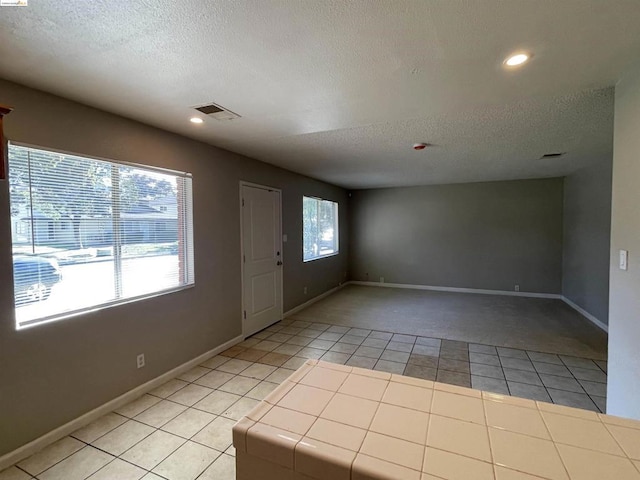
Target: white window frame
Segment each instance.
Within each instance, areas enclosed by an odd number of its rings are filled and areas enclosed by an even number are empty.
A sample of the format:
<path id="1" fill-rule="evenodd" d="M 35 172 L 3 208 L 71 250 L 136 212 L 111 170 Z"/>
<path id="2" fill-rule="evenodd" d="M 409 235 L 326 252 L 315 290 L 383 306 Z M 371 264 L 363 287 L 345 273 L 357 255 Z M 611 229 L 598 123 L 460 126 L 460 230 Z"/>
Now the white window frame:
<path id="1" fill-rule="evenodd" d="M 340 251 L 339 232 L 339 203 L 335 201 L 313 196 L 303 195 L 302 233 L 303 237 L 302 248 L 302 258 L 304 263 L 306 263 L 334 256 L 339 255 Z M 320 250 L 318 248 L 318 253 L 312 257 L 305 258 L 305 224 L 304 205 L 305 199 L 310 200 L 315 200 L 318 204 L 318 208 L 320 203 L 324 202 L 332 204 L 334 219 L 333 217 L 334 229 L 334 242 L 335 250 L 330 253 L 320 254 Z M 317 210 L 319 213 L 319 208 Z"/>
<path id="2" fill-rule="evenodd" d="M 136 296 L 118 298 L 85 307 L 18 322 L 17 315 L 15 322 L 16 330 L 21 330 L 36 327 L 41 325 L 74 317 L 112 307 L 169 294 L 195 287 L 194 247 L 193 230 L 193 198 L 192 173 L 185 172 L 130 162 L 120 161 L 54 149 L 17 142 L 8 141 L 6 145 L 26 148 L 55 154 L 68 155 L 111 164 L 126 166 L 142 170 L 181 177 L 190 180 L 184 183 L 184 216 L 182 230 L 182 235 L 186 238 L 184 252 L 184 284 L 178 286 L 151 292 Z M 114 263 L 114 280 L 119 269 Z M 118 250 L 115 245 L 118 235 L 114 235 L 114 250 Z M 114 225 L 118 224 L 120 220 L 114 220 Z M 121 257 L 118 262 L 123 262 Z M 13 236 L 11 245 L 13 247 Z"/>

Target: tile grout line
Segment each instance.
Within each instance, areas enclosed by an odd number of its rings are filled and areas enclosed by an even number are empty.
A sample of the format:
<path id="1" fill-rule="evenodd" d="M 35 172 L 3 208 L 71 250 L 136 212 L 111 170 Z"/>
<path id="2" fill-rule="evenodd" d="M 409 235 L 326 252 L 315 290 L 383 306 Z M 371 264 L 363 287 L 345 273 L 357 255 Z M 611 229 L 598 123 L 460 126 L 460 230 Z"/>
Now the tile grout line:
<path id="1" fill-rule="evenodd" d="M 115 455 L 103 449 L 92 444 L 87 444 L 94 448 L 105 453 L 121 460 L 134 465 L 148 472 L 152 472 L 151 471 L 139 466 L 132 463 L 120 457 L 128 451 L 136 446 L 143 441 L 149 437 L 159 429 L 143 424 L 144 425 L 154 429 L 153 431 L 135 443 L 130 447 L 120 454 L 119 455 Z M 94 441 L 94 442 L 107 435 L 106 433 L 100 437 Z M 130 418 L 129 420 L 135 421 L 138 423 L 143 423 L 137 421 Z M 128 422 L 126 422 L 121 425 L 123 425 Z M 89 476 L 93 475 L 93 473 L 90 475 Z M 116 429 L 110 430 L 112 431 Z M 108 462 L 111 463 L 113 462 Z M 89 477 L 84 477 L 87 478 Z"/>
<path id="2" fill-rule="evenodd" d="M 628 455 L 626 450 L 611 430 L 609 425 L 601 420 L 600 416 L 598 419 L 600 424 L 604 426 L 605 429 L 610 436 L 618 447 L 625 457 L 626 458 L 631 459 L 632 457 Z M 628 427 L 620 426 L 620 428 L 626 428 Z M 634 464 L 633 460 L 631 463 Z"/>
<path id="3" fill-rule="evenodd" d="M 597 406 L 591 397 L 586 391 L 580 382 L 575 376 L 566 363 L 562 359 L 559 354 L 552 354 L 557 356 L 560 361 L 561 361 L 563 366 L 568 370 L 572 377 L 562 377 L 565 378 L 571 378 L 579 384 L 582 389 L 584 393 L 594 405 L 599 413 L 601 412 L 600 408 Z M 529 351 L 525 350 L 519 350 L 526 354 L 530 362 L 535 370 L 535 372 L 540 380 L 542 388 L 543 388 L 553 404 L 557 404 L 553 399 L 549 391 L 549 387 L 544 382 L 540 376 L 540 374 L 535 367 L 533 360 L 528 354 Z M 502 357 L 498 354 L 498 358 L 506 380 L 507 386 L 511 396 L 512 395 L 511 391 L 511 387 L 509 385 L 509 381 L 506 377 L 504 370 L 505 367 L 502 363 Z M 578 392 L 573 392 L 569 390 L 565 390 L 558 388 L 554 389 L 564 391 L 571 393 L 580 393 Z M 549 362 L 539 361 L 542 363 L 551 363 Z M 525 384 L 535 386 L 537 385 L 530 384 L 525 383 Z M 576 358 L 583 358 L 581 357 L 573 357 Z M 514 382 L 517 383 L 522 383 L 524 382 Z M 580 407 L 573 407 L 576 408 L 582 408 Z M 590 359 L 586 360 L 594 361 Z M 505 368 L 511 368 L 510 366 Z M 537 352 L 540 353 L 545 353 L 543 352 Z M 551 373 L 547 375 L 552 375 Z M 595 383 L 600 383 L 599 381 Z M 518 350 L 520 349 L 515 349 Z M 518 370 L 520 369 L 515 369 Z"/>
<path id="4" fill-rule="evenodd" d="M 180 412 L 168 420 L 158 427 L 153 426 L 136 419 L 137 416 L 149 410 L 161 402 L 159 402 L 143 410 L 137 414 L 133 417 L 129 417 L 122 415 L 121 416 L 128 419 L 126 421 L 132 420 L 147 426 L 155 430 L 137 442 L 130 447 L 121 454 L 116 456 L 92 444 L 88 444 L 84 443 L 98 450 L 108 454 L 114 456 L 114 460 L 108 463 L 111 463 L 117 458 L 121 460 L 144 470 L 150 473 L 153 473 L 153 469 L 149 470 L 125 459 L 121 457 L 130 450 L 134 448 L 149 437 L 154 433 L 158 431 L 172 435 L 184 441 L 174 450 L 164 457 L 161 461 L 156 464 L 153 468 L 155 468 L 163 462 L 168 458 L 180 448 L 190 441 L 216 451 L 222 454 L 226 454 L 226 449 L 222 452 L 214 448 L 199 442 L 192 440 L 192 438 L 205 428 L 211 423 L 215 420 L 220 417 L 225 418 L 229 417 L 222 417 L 222 415 L 218 415 L 195 408 L 194 409 L 194 405 L 186 405 L 178 403 L 167 399 L 169 398 L 155 397 L 157 398 L 161 398 L 161 401 L 167 401 L 174 404 L 186 407 L 184 411 Z M 190 409 L 200 411 L 214 415 L 214 418 L 195 433 L 195 434 L 188 438 L 168 432 L 161 429 L 166 425 Z M 189 385 L 201 386 L 193 382 L 189 382 L 185 380 L 179 379 L 187 383 L 179 389 L 172 393 L 170 396 L 184 389 Z M 98 440 L 114 430 L 121 425 L 115 427 L 94 440 L 94 442 Z M 198 379 L 207 374 L 206 372 L 205 374 L 193 380 L 198 380 Z M 228 407 L 229 408 L 239 401 L 238 400 Z M 212 393 L 218 389 L 212 389 Z M 214 461 L 218 459 L 220 455 L 218 455 Z M 72 437 L 80 441 L 83 441 L 74 437 Z M 97 471 L 90 474 L 92 475 L 96 473 Z M 206 470 L 210 465 L 207 465 Z M 239 375 L 237 373 L 234 377 Z M 128 422 L 123 422 L 122 426 L 123 424 Z M 107 466 L 105 465 L 101 469 Z M 215 371 L 210 369 L 209 369 L 211 371 Z"/>
<path id="5" fill-rule="evenodd" d="M 232 458 L 233 458 L 235 462 L 235 457 L 230 455 L 225 452 L 222 452 L 217 458 L 200 473 L 194 480 L 197 480 L 204 477 L 202 477 L 209 468 L 221 458 L 225 456 Z M 166 477 L 161 477 L 164 478 Z"/>
<path id="6" fill-rule="evenodd" d="M 334 391 L 327 403 L 323 408 L 319 415 L 315 417 L 314 421 L 307 429 L 304 434 L 301 435 L 302 439 L 300 440 L 301 442 L 313 427 L 318 420 L 331 402 L 335 397 L 339 390 L 349 377 L 352 374 L 349 372 L 338 388 Z M 316 367 L 314 366 L 308 370 L 305 375 L 296 382 L 296 385 L 300 385 L 300 382 Z M 294 448 L 294 471 L 295 469 L 295 464 L 297 456 L 295 453 L 300 442 L 297 442 Z M 278 405 L 279 401 L 272 408 L 277 406 L 280 408 L 286 408 Z M 352 462 L 355 461 L 355 456 Z M 318 386 L 314 388 L 319 388 Z M 303 411 L 299 413 L 304 413 Z"/>
<path id="7" fill-rule="evenodd" d="M 555 441 L 548 424 L 543 414 L 543 411 L 541 411 L 538 404 L 536 402 L 536 407 L 539 414 L 542 419 L 543 423 L 544 424 L 555 450 L 567 476 L 567 478 L 571 478 L 571 476 L 568 467 L 565 462 L 559 450 L 558 445 Z"/>
<path id="8" fill-rule="evenodd" d="M 532 365 L 534 369 L 534 371 L 530 373 L 535 373 L 539 380 L 542 385 L 537 385 L 542 387 L 553 403 L 553 397 L 552 399 L 551 394 L 548 389 L 548 388 L 541 378 L 539 372 L 535 369 L 535 365 L 533 365 L 533 361 L 529 355 L 528 354 L 528 350 L 515 349 L 513 350 L 518 350 L 523 352 L 527 357 L 527 359 Z M 511 390 L 509 387 L 508 380 L 506 379 L 506 375 L 504 371 L 504 366 L 502 363 L 502 358 L 499 354 L 497 351 L 497 355 L 499 359 L 503 373 L 505 377 L 505 383 L 507 384 L 507 388 L 511 395 Z M 577 381 L 580 386 L 591 402 L 593 402 L 593 400 L 586 390 L 584 390 L 584 388 L 577 378 L 576 378 L 571 370 L 567 368 L 572 375 L 572 378 Z M 412 336 L 416 338 L 411 345 L 414 346 L 417 341 L 417 337 L 419 337 L 420 336 L 412 335 L 406 335 L 408 336 Z M 568 367 L 568 365 L 560 358 L 558 354 L 549 354 L 552 355 L 557 355 L 562 363 L 563 363 L 563 366 Z M 593 361 L 596 366 L 597 366 L 599 370 L 602 370 L 600 366 L 595 363 L 592 359 L 587 359 Z M 372 330 L 367 337 L 364 337 L 365 339 L 370 337 L 369 336 L 376 330 Z M 436 376 L 437 378 L 437 374 L 440 369 L 439 365 L 436 369 Z M 492 345 L 485 345 L 486 346 L 490 346 L 497 349 L 497 347 Z M 379 356 L 377 360 L 376 361 L 376 365 L 379 360 L 381 360 Z M 532 352 L 539 353 L 547 353 L 545 352 L 536 352 L 532 350 Z M 442 341 L 447 339 L 435 339 Z M 469 348 L 469 344 L 467 341 L 467 349 Z M 599 412 L 601 410 L 594 404 L 595 405 Z M 343 336 L 349 334 L 347 331 Z M 406 369 L 406 365 L 408 365 L 408 361 L 405 365 L 405 371 Z M 566 390 L 570 393 L 575 393 L 568 390 Z M 335 343 L 340 343 L 339 341 L 342 337 Z M 381 350 L 387 350 L 387 348 L 386 347 Z M 355 351 L 354 353 L 351 357 L 355 356 Z M 573 357 L 576 358 L 584 358 L 582 357 Z M 471 353 L 467 350 L 467 354 Z M 427 338 L 434 338 L 432 337 L 424 337 Z M 362 343 L 358 346 L 361 346 L 363 342 L 360 342 Z M 384 351 L 381 355 L 381 357 L 384 353 Z M 477 344 L 479 345 L 483 345 L 484 344 Z M 469 359 L 469 364 L 471 363 Z M 374 370 L 375 368 L 375 363 L 374 365 Z M 391 341 L 394 338 L 392 337 Z M 541 362 L 544 363 L 548 363 L 546 362 Z M 447 371 L 451 371 L 449 370 L 444 370 Z M 492 378 L 490 377 L 485 377 L 488 378 Z M 347 362 L 350 360 L 349 358 Z M 516 368 L 516 370 L 520 370 L 518 369 Z M 566 355 L 569 356 L 571 355 Z M 471 377 L 471 372 L 470 375 Z"/>
<path id="9" fill-rule="evenodd" d="M 79 452 L 87 446 L 92 446 L 81 440 L 74 437 L 74 439 L 84 444 L 85 445 L 61 459 L 57 461 L 45 469 L 37 474 L 33 475 L 23 468 L 18 466 L 18 464 L 13 465 L 21 470 L 26 472 L 26 473 L 34 478 L 36 478 L 52 468 L 68 459 L 75 454 Z M 38 453 L 40 452 L 35 452 Z M 12 467 L 7 467 L 10 468 Z"/>
<path id="10" fill-rule="evenodd" d="M 540 375 L 538 371 L 536 370 L 534 365 L 534 370 L 536 371 L 531 373 L 536 373 L 540 382 L 543 385 L 539 385 L 537 386 L 542 386 L 546 393 L 552 401 L 550 393 L 548 390 L 549 387 L 546 386 L 539 375 Z M 325 351 L 325 355 L 328 351 L 332 351 L 330 349 L 337 343 L 343 343 L 339 341 L 340 340 L 346 335 L 354 335 L 355 332 L 348 333 L 353 329 L 351 329 L 346 332 L 336 341 L 335 340 L 334 344 L 329 350 Z M 375 359 L 373 359 L 377 361 L 376 362 L 373 367 L 374 371 L 377 364 L 380 360 L 382 355 L 384 355 L 384 350 L 391 350 L 387 348 L 389 342 L 387 342 L 387 347 L 383 348 L 380 349 L 383 350 L 383 351 L 381 355 Z M 356 351 L 363 344 L 366 339 L 371 337 L 371 336 L 374 332 L 378 332 L 375 330 L 371 330 L 367 337 L 363 337 L 364 339 L 361 343 L 357 345 Z M 523 352 L 527 357 L 528 362 L 532 362 L 532 358 L 528 355 L 527 350 L 514 349 L 514 350 L 518 350 Z M 417 342 L 418 335 L 406 335 L 409 336 L 415 337 L 415 339 L 411 344 L 413 350 L 413 348 Z M 355 350 L 354 353 L 346 360 L 345 364 L 351 360 L 355 356 Z M 438 339 L 434 337 L 423 337 L 426 338 L 433 338 L 441 342 L 447 339 Z M 389 340 L 392 340 L 394 334 L 392 332 L 388 332 L 380 331 L 383 333 L 388 333 L 392 335 L 392 338 Z M 587 390 L 583 390 L 585 395 L 587 395 L 590 399 L 592 402 L 591 396 L 585 391 Z M 445 371 L 450 371 L 456 373 L 463 373 L 461 372 L 457 372 L 454 370 L 447 370 L 441 369 Z M 505 376 L 505 383 L 507 383 L 507 388 L 510 393 L 510 390 L 508 386 L 508 381 L 506 381 L 506 374 Z M 584 389 L 578 379 L 574 377 L 574 379 L 582 386 L 580 387 Z M 501 361 L 500 360 L 501 366 L 503 370 L 503 376 L 504 374 L 504 369 L 505 367 L 503 366 Z M 598 369 L 602 371 L 601 367 L 594 362 Z M 409 364 L 407 361 L 405 364 L 405 370 Z M 331 328 L 331 327 L 327 328 L 322 332 L 325 332 Z M 436 368 L 436 375 L 438 370 L 441 368 L 437 367 Z M 577 357 L 573 356 L 571 357 L 578 358 L 584 358 L 582 357 Z M 467 348 L 469 348 L 469 344 L 467 341 Z M 410 356 L 413 352 L 411 349 L 410 354 Z M 490 346 L 495 349 L 496 347 L 494 346 Z M 563 365 L 567 365 L 566 364 L 561 360 L 563 363 Z M 539 353 L 546 353 L 544 352 L 536 352 Z M 498 353 L 498 358 L 501 358 Z M 364 357 L 367 358 L 374 358 L 372 357 Z M 379 347 L 372 347 L 375 348 L 381 348 Z M 552 355 L 558 355 L 556 354 L 549 354 Z M 566 391 L 572 393 L 573 393 L 568 390 Z M 594 361 L 590 359 L 586 359 L 592 361 Z M 477 344 L 479 345 L 483 345 L 484 344 Z M 468 363 L 471 364 L 470 360 Z M 405 363 L 403 362 L 397 362 L 400 363 Z M 493 378 L 491 377 L 485 377 L 488 378 Z M 398 334 L 401 335 L 405 335 L 403 334 Z M 571 371 L 572 375 L 574 374 Z M 471 352 L 467 352 L 467 354 L 469 353 Z M 515 368 L 518 370 L 520 369 Z M 545 363 L 547 362 L 542 362 Z M 483 375 L 478 375 L 481 376 Z"/>
<path id="11" fill-rule="evenodd" d="M 425 438 L 425 442 L 422 462 L 421 469 L 424 476 L 424 473 L 426 462 L 427 451 L 429 439 L 429 433 L 433 416 L 432 411 L 433 411 L 433 407 L 435 396 L 435 388 L 431 388 L 431 398 L 429 404 L 429 419 L 427 425 L 427 430 Z"/>
<path id="12" fill-rule="evenodd" d="M 393 335 L 403 335 L 420 337 L 425 338 L 432 338 L 437 340 L 446 341 L 451 341 L 491 347 L 497 348 L 501 348 L 524 351 L 525 352 L 530 351 L 536 353 L 546 354 L 553 355 L 562 355 L 575 358 L 591 360 L 595 362 L 596 360 L 588 357 L 582 357 L 574 355 L 568 354 L 553 353 L 540 351 L 536 350 L 524 350 L 516 347 L 500 346 L 480 343 L 472 342 L 467 342 L 459 340 L 454 340 L 442 338 L 425 336 L 421 335 L 411 334 L 406 334 L 388 331 L 386 330 L 378 330 L 372 329 L 371 332 L 377 332 L 390 333 Z M 270 326 L 261 331 L 262 332 L 267 330 L 272 327 Z M 360 327 L 344 327 L 352 329 Z M 294 323 L 301 320 L 291 321 Z M 327 325 L 336 326 L 332 324 L 325 324 Z M 596 361 L 605 361 L 607 360 L 599 360 Z M 284 321 L 282 320 L 276 323 Z"/>
<path id="13" fill-rule="evenodd" d="M 17 464 L 15 464 L 14 467 L 28 475 L 28 476 L 32 478 L 37 478 L 25 470 Z M 10 468 L 12 467 L 8 467 L 7 470 Z"/>
<path id="14" fill-rule="evenodd" d="M 161 427 L 158 427 L 149 435 L 132 446 L 120 455 L 116 457 L 126 462 L 136 466 L 148 472 L 161 477 L 167 478 L 152 471 L 166 460 L 178 450 L 190 441 L 199 445 L 204 446 L 217 452 L 221 454 L 225 453 L 220 451 L 207 445 L 191 440 L 191 438 L 185 439 L 184 437 L 161 430 Z M 143 441 L 157 431 L 169 434 L 179 438 L 183 441 L 177 448 L 169 453 L 150 470 L 133 463 L 121 457 L 127 452 L 132 449 Z M 204 427 L 203 429 L 216 419 L 215 418 Z M 164 426 L 172 420 L 170 420 L 162 425 Z M 186 412 L 190 407 L 188 407 L 184 412 L 180 412 L 182 413 Z M 205 469 L 209 467 L 210 463 Z M 217 455 L 219 456 L 215 458 L 217 459 L 220 455 Z M 197 434 L 197 433 L 193 435 L 195 436 Z M 215 417 L 218 418 L 218 416 Z"/>
<path id="15" fill-rule="evenodd" d="M 569 367 L 560 356 L 559 354 L 558 356 L 563 363 L 563 364 L 567 369 L 572 376 L 571 378 L 578 383 L 578 384 L 583 391 L 585 395 L 589 398 L 596 408 L 597 408 L 598 412 L 605 413 L 600 410 L 600 409 L 591 398 L 591 396 L 586 391 L 579 380 L 575 375 L 573 371 Z M 550 398 L 551 396 L 549 392 Z M 575 357 L 578 358 L 580 357 Z"/>
<path id="16" fill-rule="evenodd" d="M 96 474 L 111 464 L 116 460 L 120 460 L 124 462 L 139 468 L 148 473 L 151 473 L 151 471 L 146 469 L 147 468 L 142 467 L 120 457 L 121 456 L 116 456 L 115 458 L 108 463 L 96 471 L 90 474 L 89 476 L 85 477 L 85 480 Z M 109 452 L 104 452 L 107 453 Z"/>
<path id="17" fill-rule="evenodd" d="M 485 421 L 485 431 L 489 448 L 490 455 L 494 477 L 497 478 L 497 465 L 494 457 L 493 446 L 491 439 L 489 428 L 489 421 L 486 407 L 486 403 L 483 395 L 480 396 L 480 401 L 482 405 L 484 419 Z"/>

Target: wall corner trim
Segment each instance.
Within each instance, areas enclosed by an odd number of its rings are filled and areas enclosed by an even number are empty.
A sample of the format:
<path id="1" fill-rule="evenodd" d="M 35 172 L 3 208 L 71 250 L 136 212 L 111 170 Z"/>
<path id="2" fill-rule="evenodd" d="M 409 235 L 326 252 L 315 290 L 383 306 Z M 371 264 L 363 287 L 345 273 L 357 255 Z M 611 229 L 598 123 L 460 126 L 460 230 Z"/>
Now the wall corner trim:
<path id="1" fill-rule="evenodd" d="M 328 296 L 336 292 L 352 282 L 345 282 L 301 304 L 289 310 L 283 314 L 283 319 L 296 313 L 304 309 Z"/>
<path id="2" fill-rule="evenodd" d="M 19 448 L 0 457 L 0 471 L 13 465 L 60 439 L 98 419 L 102 416 L 132 401 L 166 382 L 191 369 L 212 357 L 243 341 L 245 335 L 240 335 L 228 341 L 223 344 L 200 355 L 129 391 L 84 414 L 20 447 Z"/>
<path id="3" fill-rule="evenodd" d="M 586 318 L 591 322 L 604 331 L 608 333 L 608 325 L 601 321 L 579 306 L 564 296 L 562 296 L 562 300 L 568 305 Z"/>
<path id="4" fill-rule="evenodd" d="M 357 285 L 381 287 L 426 290 L 447 292 L 464 293 L 492 295 L 526 297 L 535 298 L 562 299 L 562 295 L 549 293 L 522 292 L 482 289 L 454 287 L 433 286 L 423 285 L 404 284 L 392 283 L 384 283 L 360 281 L 350 281 L 349 284 Z"/>

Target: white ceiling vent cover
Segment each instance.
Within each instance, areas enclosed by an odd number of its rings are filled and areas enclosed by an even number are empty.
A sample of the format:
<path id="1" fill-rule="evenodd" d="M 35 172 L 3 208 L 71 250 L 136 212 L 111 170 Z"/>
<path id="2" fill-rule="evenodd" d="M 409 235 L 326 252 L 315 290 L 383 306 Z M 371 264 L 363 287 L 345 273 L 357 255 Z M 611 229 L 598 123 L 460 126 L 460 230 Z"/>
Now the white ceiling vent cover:
<path id="1" fill-rule="evenodd" d="M 240 115 L 235 113 L 216 104 L 211 103 L 211 104 L 204 105 L 193 108 L 204 114 L 217 120 L 224 121 L 233 120 L 241 117 Z"/>

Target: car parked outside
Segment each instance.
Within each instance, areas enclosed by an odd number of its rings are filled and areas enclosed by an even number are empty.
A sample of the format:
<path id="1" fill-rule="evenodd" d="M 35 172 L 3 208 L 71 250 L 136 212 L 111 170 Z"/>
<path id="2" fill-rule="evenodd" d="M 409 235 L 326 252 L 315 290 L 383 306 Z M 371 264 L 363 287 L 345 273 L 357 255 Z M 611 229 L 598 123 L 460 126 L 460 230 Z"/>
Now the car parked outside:
<path id="1" fill-rule="evenodd" d="M 52 287 L 61 281 L 62 277 L 57 260 L 39 256 L 13 256 L 14 290 L 15 301 L 16 305 L 27 303 L 37 302 L 45 300 L 49 297 Z"/>

